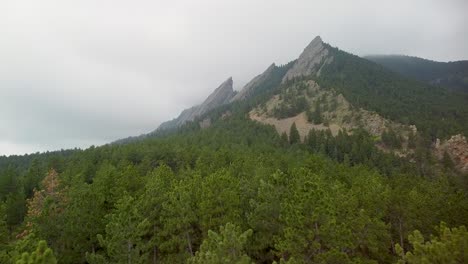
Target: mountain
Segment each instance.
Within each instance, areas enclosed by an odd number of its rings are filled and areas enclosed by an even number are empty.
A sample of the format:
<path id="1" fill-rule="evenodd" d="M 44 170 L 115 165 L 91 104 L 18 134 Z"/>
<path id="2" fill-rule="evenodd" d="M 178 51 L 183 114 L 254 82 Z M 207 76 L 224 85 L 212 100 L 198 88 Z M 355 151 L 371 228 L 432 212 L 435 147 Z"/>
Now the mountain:
<path id="1" fill-rule="evenodd" d="M 316 36 L 304 50 L 296 61 L 292 67 L 286 74 L 283 79 L 283 82 L 297 77 L 306 76 L 319 75 L 320 67 L 325 64 L 329 63 L 332 58 L 329 54 L 329 50 L 323 42 L 320 36 Z"/>
<path id="2" fill-rule="evenodd" d="M 401 156 L 413 156 L 412 139 L 416 134 L 425 139 L 426 149 L 437 140 L 447 140 L 456 135 L 468 135 L 468 96 L 461 96 L 422 82 L 407 78 L 380 65 L 333 47 L 316 36 L 305 48 L 296 59 L 285 65 L 277 66 L 273 63 L 262 73 L 253 78 L 236 95 L 232 88 L 232 77 L 224 82 L 200 105 L 184 110 L 178 118 L 164 123 L 154 132 L 135 138 L 121 140 L 116 143 L 127 143 L 133 140 L 176 132 L 190 121 L 198 121 L 190 125 L 205 128 L 218 121 L 231 117 L 242 118 L 246 116 L 251 120 L 275 127 L 279 134 L 285 133 L 289 137 L 291 125 L 295 124 L 301 140 L 305 141 L 311 131 L 330 131 L 335 137 L 341 130 L 352 131 L 362 129 L 377 139 L 376 145 L 384 151 L 396 153 Z M 457 167 L 466 168 L 466 160 L 454 154 L 453 159 L 461 162 Z M 388 133 L 394 135 L 392 142 L 386 140 Z M 395 149 L 389 145 L 400 147 Z"/>
<path id="3" fill-rule="evenodd" d="M 459 133 L 468 135 L 468 97 L 456 95 L 428 84 L 407 78 L 370 61 L 337 49 L 322 41 L 321 37 L 315 37 L 293 63 L 282 78 L 282 82 L 272 89 L 270 94 L 263 96 L 262 100 L 256 100 L 258 106 L 276 96 L 281 96 L 281 91 L 285 91 L 282 102 L 275 100 L 269 103 L 275 104 L 276 111 L 283 112 L 281 115 L 277 113 L 277 117 L 292 117 L 303 112 L 313 112 L 315 107 L 313 95 L 309 96 L 298 93 L 292 93 L 295 84 L 299 83 L 307 89 L 315 89 L 342 96 L 338 101 L 344 101 L 352 107 L 376 113 L 382 118 L 408 126 L 413 125 L 422 133 L 433 140 L 437 138 L 446 138 Z M 314 82 L 303 82 L 308 79 Z"/>
<path id="4" fill-rule="evenodd" d="M 381 65 L 391 70 L 407 77 L 412 78 L 434 85 L 440 86 L 455 91 L 468 92 L 468 61 L 440 62 L 410 56 L 398 55 L 373 55 L 371 56 L 365 56 L 365 58 Z"/>
<path id="5" fill-rule="evenodd" d="M 274 73 L 275 69 L 277 68 L 275 64 L 273 63 L 261 74 L 256 76 L 241 89 L 231 100 L 231 102 L 233 102 L 239 100 L 243 100 L 247 98 L 252 96 L 253 91 L 257 86 L 266 81 L 270 79 Z"/>
<path id="6" fill-rule="evenodd" d="M 232 98 L 237 94 L 233 89 L 233 81 L 231 76 L 227 80 L 222 83 L 219 87 L 215 89 L 213 93 L 208 96 L 202 104 L 183 110 L 181 114 L 176 118 L 172 120 L 162 123 L 156 130 L 170 130 L 181 126 L 189 121 L 193 121 L 196 118 L 201 116 L 211 110 L 217 107 L 230 102 Z"/>
<path id="7" fill-rule="evenodd" d="M 468 237 L 468 188 L 467 97 L 399 74 L 373 62 L 338 49 L 316 37 L 295 59 L 284 65 L 272 64 L 249 82 L 236 94 L 232 88 L 232 77 L 224 82 L 201 104 L 183 111 L 179 117 L 151 133 L 112 144 L 80 150 L 33 154 L 24 156 L 0 157 L 0 263 L 11 264 L 30 261 L 38 252 L 51 263 L 377 263 L 405 263 L 436 259 L 441 263 L 456 263 L 463 259 Z"/>

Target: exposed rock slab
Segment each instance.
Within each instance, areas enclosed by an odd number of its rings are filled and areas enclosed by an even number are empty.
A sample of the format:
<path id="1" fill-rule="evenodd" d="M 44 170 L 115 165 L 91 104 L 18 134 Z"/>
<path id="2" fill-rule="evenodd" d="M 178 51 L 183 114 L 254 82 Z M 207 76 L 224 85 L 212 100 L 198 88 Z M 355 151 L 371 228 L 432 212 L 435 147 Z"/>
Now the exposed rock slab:
<path id="1" fill-rule="evenodd" d="M 466 138 L 462 135 L 458 134 L 458 135 L 453 136 L 445 142 L 437 144 L 435 146 L 436 155 L 437 155 L 439 159 L 442 159 L 445 152 L 448 154 L 454 163 L 456 168 L 460 171 L 464 173 L 468 173 L 468 143 Z"/>
<path id="2" fill-rule="evenodd" d="M 317 73 L 325 62 L 330 62 L 332 59 L 328 58 L 329 52 L 319 36 L 316 36 L 304 50 L 299 57 L 296 62 L 293 66 L 286 74 L 283 78 L 283 83 L 288 80 L 293 79 L 297 77 L 306 76 L 312 75 Z"/>
<path id="3" fill-rule="evenodd" d="M 232 98 L 237 94 L 233 89 L 233 82 L 232 77 L 230 77 L 225 81 L 211 94 L 205 100 L 202 104 L 186 109 L 176 118 L 172 120 L 163 123 L 159 126 L 157 130 L 164 130 L 176 128 L 186 123 L 187 122 L 195 120 L 195 118 L 199 117 L 211 110 L 217 107 L 230 102 Z"/>
<path id="4" fill-rule="evenodd" d="M 252 93 L 252 89 L 262 82 L 269 78 L 273 72 L 276 66 L 273 62 L 262 74 L 260 74 L 255 77 L 243 87 L 244 88 L 238 92 L 232 99 L 231 101 L 242 100 L 243 100 L 248 97 Z"/>

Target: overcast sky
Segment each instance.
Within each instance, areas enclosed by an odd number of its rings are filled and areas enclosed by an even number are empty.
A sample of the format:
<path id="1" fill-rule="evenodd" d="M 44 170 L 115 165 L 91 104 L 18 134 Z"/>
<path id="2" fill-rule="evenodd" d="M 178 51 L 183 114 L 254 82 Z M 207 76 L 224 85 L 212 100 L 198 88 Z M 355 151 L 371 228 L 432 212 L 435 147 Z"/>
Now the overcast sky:
<path id="1" fill-rule="evenodd" d="M 468 0 L 370 1 L 254 0 L 213 1 L 101 0 L 0 0 L 0 155 L 19 154 L 41 151 L 103 144 L 120 138 L 152 131 L 163 121 L 176 117 L 181 110 L 200 102 L 226 78 L 233 76 L 235 89 L 240 89 L 245 83 L 268 67 L 272 62 L 283 64 L 296 58 L 307 44 L 318 34 L 327 43 L 358 55 L 377 54 L 405 54 L 443 61 L 468 59 Z"/>

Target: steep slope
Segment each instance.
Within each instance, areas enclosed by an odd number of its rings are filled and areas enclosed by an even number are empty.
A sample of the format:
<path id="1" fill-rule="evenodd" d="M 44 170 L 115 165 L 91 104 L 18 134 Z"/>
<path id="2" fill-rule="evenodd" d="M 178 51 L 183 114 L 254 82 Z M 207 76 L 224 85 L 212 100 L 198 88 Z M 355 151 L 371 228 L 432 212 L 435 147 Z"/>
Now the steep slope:
<path id="1" fill-rule="evenodd" d="M 391 70 L 407 77 L 416 79 L 430 84 L 444 87 L 450 90 L 468 92 L 468 61 L 442 62 L 433 61 L 416 57 L 400 55 L 374 55 L 370 56 L 363 57 L 381 65 Z"/>
<path id="2" fill-rule="evenodd" d="M 289 134 L 291 126 L 295 123 L 301 139 L 305 140 L 311 131 L 323 131 L 330 130 L 332 135 L 338 135 L 339 131 L 344 130 L 351 132 L 363 129 L 372 137 L 376 146 L 383 151 L 414 158 L 415 152 L 415 137 L 419 138 L 417 145 L 432 153 L 441 161 L 442 157 L 430 142 L 435 142 L 439 137 L 443 142 L 450 137 L 460 133 L 466 135 L 468 131 L 468 97 L 456 95 L 445 90 L 414 80 L 406 78 L 379 65 L 332 47 L 317 37 L 307 46 L 283 77 L 282 82 L 273 91 L 266 100 L 258 100 L 248 113 L 249 118 L 261 123 L 274 126 L 279 133 Z M 464 168 L 463 158 L 448 151 L 457 169 Z M 457 148 L 464 152 L 468 151 L 461 143 Z"/>
<path id="3" fill-rule="evenodd" d="M 283 82 L 299 77 L 304 76 L 319 75 L 321 67 L 325 64 L 332 62 L 332 58 L 329 54 L 329 49 L 325 45 L 322 40 L 320 36 L 316 36 L 308 45 L 301 54 L 290 70 L 286 74 L 283 79 Z"/>
<path id="4" fill-rule="evenodd" d="M 320 76 L 314 77 L 321 87 L 328 89 L 333 89 L 342 94 L 354 106 L 377 112 L 383 117 L 409 125 L 414 124 L 420 131 L 433 140 L 437 138 L 446 138 L 459 133 L 468 134 L 468 96 L 457 95 L 442 89 L 417 81 L 406 78 L 375 63 L 329 46 L 330 56 L 333 56 L 333 61 L 322 68 Z"/>
<path id="5" fill-rule="evenodd" d="M 231 100 L 232 101 L 243 100 L 250 96 L 254 93 L 255 88 L 262 84 L 264 82 L 271 78 L 275 71 L 276 67 L 277 66 L 273 63 L 261 74 L 256 76 L 241 89 Z"/>
<path id="6" fill-rule="evenodd" d="M 179 127 L 189 121 L 192 121 L 196 118 L 201 116 L 211 110 L 217 107 L 227 103 L 231 101 L 231 100 L 236 94 L 233 88 L 233 82 L 232 77 L 230 77 L 225 81 L 211 94 L 208 97 L 202 104 L 192 107 L 183 111 L 177 118 L 163 123 L 159 126 L 157 130 L 166 130 L 173 129 Z"/>
<path id="7" fill-rule="evenodd" d="M 292 123 L 296 123 L 297 128 L 302 140 L 306 137 L 310 130 L 326 130 L 330 129 L 333 135 L 337 135 L 340 130 L 352 131 L 361 128 L 368 132 L 372 136 L 380 137 L 383 132 L 389 130 L 396 131 L 406 139 L 409 133 L 416 129 L 384 118 L 377 113 L 352 106 L 342 95 L 332 90 L 323 89 L 314 80 L 298 81 L 293 84 L 287 86 L 262 106 L 259 106 L 250 111 L 249 115 L 251 119 L 267 124 L 274 125 L 278 132 L 289 134 Z"/>

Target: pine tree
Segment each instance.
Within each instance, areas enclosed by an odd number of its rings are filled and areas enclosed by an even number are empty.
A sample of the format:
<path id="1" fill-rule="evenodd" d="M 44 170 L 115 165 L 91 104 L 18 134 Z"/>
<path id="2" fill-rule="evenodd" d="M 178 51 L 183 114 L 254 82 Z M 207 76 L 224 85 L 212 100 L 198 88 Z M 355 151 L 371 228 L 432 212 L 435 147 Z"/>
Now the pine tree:
<path id="1" fill-rule="evenodd" d="M 57 262 L 52 250 L 48 247 L 46 241 L 43 240 L 38 243 L 37 249 L 34 252 L 30 253 L 26 252 L 21 255 L 21 259 L 16 262 L 16 264 L 56 264 Z"/>
<path id="2" fill-rule="evenodd" d="M 211 230 L 208 233 L 208 238 L 204 240 L 195 256 L 189 259 L 188 263 L 195 264 L 210 264 L 227 263 L 246 264 L 255 263 L 245 254 L 244 248 L 249 238 L 252 234 L 252 230 L 248 230 L 244 232 L 237 226 L 231 223 L 227 223 L 226 225 L 221 227 L 219 234 Z"/>
<path id="3" fill-rule="evenodd" d="M 317 140 L 317 134 L 315 130 L 313 129 L 311 129 L 308 134 L 307 141 L 308 146 L 315 152 L 316 152 L 318 147 Z"/>
<path id="4" fill-rule="evenodd" d="M 322 110 L 319 102 L 316 103 L 315 109 L 312 113 L 311 120 L 314 124 L 319 124 L 323 122 L 322 115 Z"/>
<path id="5" fill-rule="evenodd" d="M 288 145 L 289 143 L 288 137 L 286 132 L 283 132 L 281 135 L 281 141 L 282 141 L 284 145 Z"/>
<path id="6" fill-rule="evenodd" d="M 6 253 L 7 246 L 9 242 L 9 238 L 10 236 L 6 220 L 6 207 L 1 201 L 0 204 L 0 263 L 7 263 L 8 259 L 7 252 Z"/>
<path id="7" fill-rule="evenodd" d="M 162 237 L 163 224 L 161 220 L 165 220 L 161 216 L 164 203 L 168 201 L 170 197 L 170 193 L 174 188 L 175 180 L 175 176 L 171 168 L 164 164 L 162 164 L 148 175 L 143 194 L 139 198 L 139 205 L 147 218 L 151 225 L 145 237 L 149 237 L 148 246 L 151 247 L 151 254 L 152 263 L 158 263 L 159 248 L 162 242 L 167 240 Z"/>
<path id="8" fill-rule="evenodd" d="M 429 241 L 425 241 L 424 236 L 417 230 L 410 234 L 408 238 L 414 250 L 404 253 L 402 247 L 398 244 L 396 245 L 397 251 L 401 258 L 398 262 L 400 264 L 414 264 L 437 263 L 468 263 L 468 233 L 465 226 L 461 226 L 458 228 L 448 228 L 445 223 L 441 222 L 439 229 L 439 236 L 432 236 Z"/>
<path id="9" fill-rule="evenodd" d="M 300 143 L 300 136 L 295 123 L 294 122 L 291 126 L 290 130 L 289 139 L 290 144 L 293 144 Z"/>
<path id="10" fill-rule="evenodd" d="M 148 255 L 148 250 L 146 244 L 142 238 L 149 228 L 150 224 L 142 215 L 138 208 L 134 198 L 128 195 L 124 195 L 116 204 L 116 208 L 111 214 L 106 217 L 107 219 L 106 231 L 105 235 L 98 235 L 99 242 L 105 250 L 104 259 L 108 259 L 110 263 L 128 263 L 132 264 L 147 263 Z M 94 256 L 96 254 L 91 254 L 86 258 L 91 262 L 96 259 L 100 260 L 103 258 Z"/>
<path id="11" fill-rule="evenodd" d="M 452 159 L 448 153 L 447 151 L 444 151 L 442 159 L 442 163 L 446 168 L 450 169 L 454 168 L 454 163 Z"/>
<path id="12" fill-rule="evenodd" d="M 195 245 L 200 243 L 200 239 L 194 227 L 194 226 L 204 220 L 197 219 L 197 215 L 195 210 L 198 199 L 198 188 L 200 188 L 200 179 L 198 175 L 193 175 L 194 179 L 180 181 L 176 182 L 171 190 L 167 194 L 167 198 L 162 204 L 162 208 L 160 214 L 160 219 L 162 226 L 158 233 L 159 249 L 165 256 L 165 261 L 172 263 L 181 263 L 185 262 L 187 258 L 195 254 Z M 203 208 L 199 208 L 200 214 L 207 214 L 202 216 L 208 218 L 211 211 L 207 211 Z M 225 191 L 230 188 L 226 188 Z"/>

